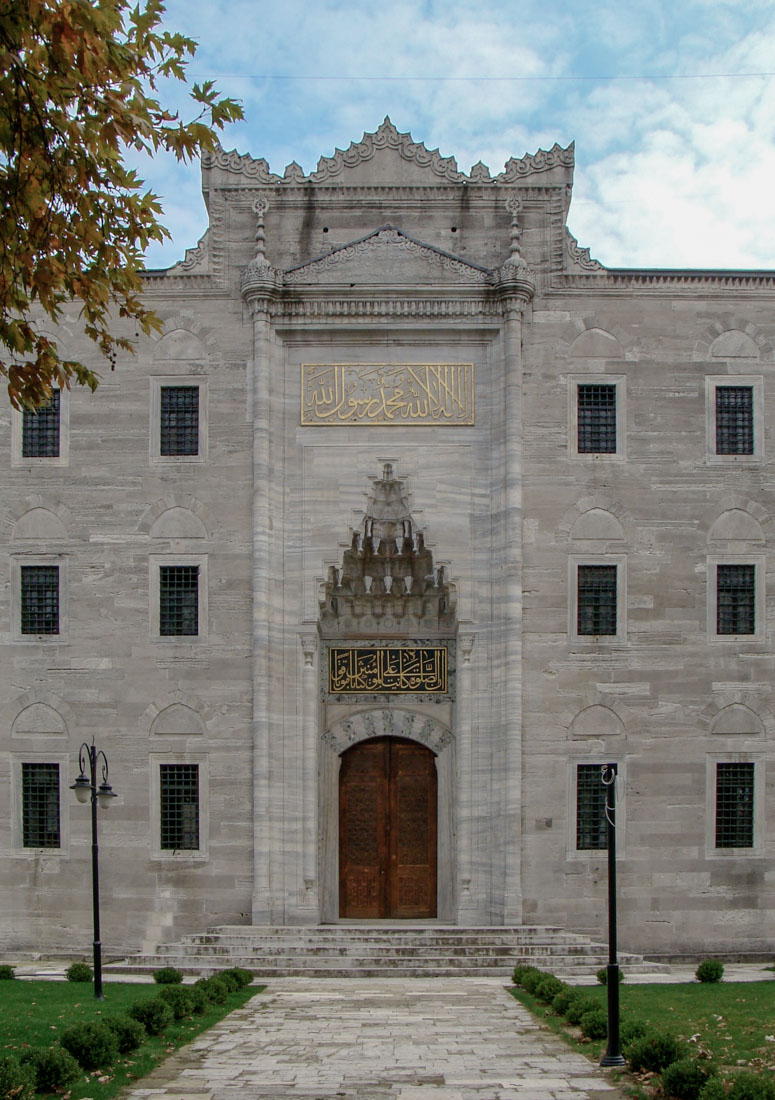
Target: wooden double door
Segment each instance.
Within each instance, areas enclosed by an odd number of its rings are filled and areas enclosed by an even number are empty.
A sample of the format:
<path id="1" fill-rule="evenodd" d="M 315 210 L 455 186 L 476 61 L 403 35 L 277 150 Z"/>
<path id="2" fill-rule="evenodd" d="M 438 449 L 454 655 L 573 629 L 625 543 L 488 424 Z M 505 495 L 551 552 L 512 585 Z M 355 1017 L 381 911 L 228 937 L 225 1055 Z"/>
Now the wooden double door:
<path id="1" fill-rule="evenodd" d="M 340 917 L 369 919 L 392 918 L 424 918 L 436 916 L 437 876 L 437 777 L 434 752 L 412 741 L 385 737 L 362 742 L 342 753 L 339 792 Z"/>

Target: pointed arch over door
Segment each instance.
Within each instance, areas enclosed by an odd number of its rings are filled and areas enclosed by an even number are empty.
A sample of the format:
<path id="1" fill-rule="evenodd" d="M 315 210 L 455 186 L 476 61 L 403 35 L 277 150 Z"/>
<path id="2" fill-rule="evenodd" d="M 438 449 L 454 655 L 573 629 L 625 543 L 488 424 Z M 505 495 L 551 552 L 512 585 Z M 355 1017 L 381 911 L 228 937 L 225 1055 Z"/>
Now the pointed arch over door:
<path id="1" fill-rule="evenodd" d="M 339 827 L 340 917 L 367 919 L 396 918 L 419 919 L 437 916 L 437 782 L 435 754 L 425 746 L 399 738 L 383 737 L 360 742 L 342 755 L 339 783 Z"/>

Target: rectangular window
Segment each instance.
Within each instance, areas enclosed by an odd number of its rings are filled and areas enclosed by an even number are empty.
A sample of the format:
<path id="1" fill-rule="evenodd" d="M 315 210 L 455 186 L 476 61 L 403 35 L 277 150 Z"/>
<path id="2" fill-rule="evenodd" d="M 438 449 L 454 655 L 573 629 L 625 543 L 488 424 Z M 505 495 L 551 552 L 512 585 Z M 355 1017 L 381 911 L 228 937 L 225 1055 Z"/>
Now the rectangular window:
<path id="1" fill-rule="evenodd" d="M 715 390 L 716 404 L 716 455 L 754 455 L 754 403 L 752 386 L 735 386 L 717 385 Z"/>
<path id="2" fill-rule="evenodd" d="M 199 850 L 199 764 L 160 764 L 160 849 L 165 850 Z"/>
<path id="3" fill-rule="evenodd" d="M 55 389 L 52 391 L 49 402 L 34 410 L 24 408 L 22 427 L 22 458 L 32 457 L 57 458 L 60 454 L 60 391 Z"/>
<path id="4" fill-rule="evenodd" d="M 39 848 L 60 848 L 60 833 L 59 768 L 58 763 L 22 763 L 22 843 L 24 847 Z"/>
<path id="5" fill-rule="evenodd" d="M 617 565 L 578 565 L 577 599 L 578 603 L 577 620 L 578 636 L 602 636 L 617 635 Z"/>
<path id="6" fill-rule="evenodd" d="M 20 627 L 22 635 L 59 635 L 59 566 L 37 565 L 35 566 L 21 566 L 21 620 Z"/>
<path id="7" fill-rule="evenodd" d="M 576 845 L 577 850 L 607 850 L 607 823 L 605 814 L 606 790 L 602 782 L 600 764 L 577 765 Z"/>
<path id="8" fill-rule="evenodd" d="M 160 390 L 160 456 L 194 456 L 199 454 L 199 386 L 162 386 Z"/>
<path id="9" fill-rule="evenodd" d="M 159 632 L 161 636 L 195 636 L 199 634 L 199 613 L 198 609 L 199 565 L 159 566 Z"/>
<path id="10" fill-rule="evenodd" d="M 717 763 L 716 768 L 716 811 L 715 844 L 716 848 L 752 848 L 754 844 L 754 775 L 755 765 L 751 763 Z"/>
<path id="11" fill-rule="evenodd" d="M 716 632 L 720 635 L 755 635 L 755 604 L 756 600 L 755 585 L 755 572 L 756 568 L 754 564 L 717 564 Z"/>
<path id="12" fill-rule="evenodd" d="M 615 454 L 617 449 L 616 426 L 617 417 L 616 402 L 616 384 L 577 384 L 577 411 L 578 453 L 600 453 Z"/>

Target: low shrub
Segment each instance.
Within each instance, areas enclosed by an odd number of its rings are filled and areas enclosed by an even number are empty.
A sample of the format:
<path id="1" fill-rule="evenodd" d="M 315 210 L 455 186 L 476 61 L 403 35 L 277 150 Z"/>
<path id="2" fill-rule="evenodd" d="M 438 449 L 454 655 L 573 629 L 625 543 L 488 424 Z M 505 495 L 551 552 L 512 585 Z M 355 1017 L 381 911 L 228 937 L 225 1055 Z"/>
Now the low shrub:
<path id="1" fill-rule="evenodd" d="M 222 972 L 221 976 L 232 975 L 239 983 L 238 989 L 244 988 L 248 986 L 253 982 L 254 976 L 253 972 L 247 969 L 239 967 L 234 967 Z"/>
<path id="2" fill-rule="evenodd" d="M 701 1092 L 711 1076 L 715 1073 L 715 1068 L 712 1063 L 688 1057 L 673 1062 L 662 1071 L 662 1087 L 665 1094 L 673 1100 L 698 1100 Z"/>
<path id="3" fill-rule="evenodd" d="M 15 977 L 14 967 L 7 964 L 0 964 L 0 980 L 13 980 Z"/>
<path id="4" fill-rule="evenodd" d="M 605 1039 L 607 1036 L 607 1011 L 601 1007 L 597 1007 L 587 1011 L 581 1017 L 579 1024 L 583 1034 L 591 1040 Z"/>
<path id="5" fill-rule="evenodd" d="M 698 1100 L 726 1100 L 727 1096 L 726 1088 L 720 1078 L 713 1077 L 704 1085 L 699 1094 Z"/>
<path id="6" fill-rule="evenodd" d="M 523 964 L 518 964 L 513 971 L 512 978 L 513 984 L 524 988 L 524 978 L 528 975 L 536 975 L 541 973 L 537 968 L 531 965 Z"/>
<path id="7" fill-rule="evenodd" d="M 211 1003 L 205 991 L 195 985 L 186 988 L 191 1000 L 191 1008 L 194 1013 L 200 1015 L 206 1013 Z"/>
<path id="8" fill-rule="evenodd" d="M 148 1000 L 135 1002 L 130 1006 L 129 1015 L 143 1025 L 149 1035 L 159 1035 L 175 1020 L 173 1010 L 167 1002 L 159 996 Z"/>
<path id="9" fill-rule="evenodd" d="M 102 1022 L 95 1021 L 76 1024 L 64 1030 L 60 1036 L 60 1043 L 77 1061 L 82 1068 L 88 1070 L 99 1068 L 108 1068 L 117 1060 L 119 1052 L 118 1042 L 114 1033 Z"/>
<path id="10" fill-rule="evenodd" d="M 240 981 L 235 975 L 232 970 L 219 971 L 215 977 L 224 984 L 229 992 L 237 992 L 241 987 Z"/>
<path id="11" fill-rule="evenodd" d="M 717 959 L 706 959 L 701 962 L 697 968 L 695 975 L 698 980 L 703 983 L 713 983 L 721 981 L 724 969 L 723 964 Z"/>
<path id="12" fill-rule="evenodd" d="M 680 1043 L 670 1032 L 648 1032 L 628 1045 L 626 1056 L 631 1069 L 635 1072 L 647 1071 L 654 1072 L 660 1072 L 669 1065 L 678 1060 L 682 1052 Z"/>
<path id="13" fill-rule="evenodd" d="M 0 1100 L 34 1100 L 35 1088 L 35 1076 L 34 1069 L 28 1065 L 23 1065 L 14 1057 L 7 1055 L 0 1055 Z"/>
<path id="14" fill-rule="evenodd" d="M 183 981 L 183 973 L 178 969 L 174 967 L 164 967 L 156 970 L 153 974 L 154 983 L 165 985 L 180 985 Z"/>
<path id="15" fill-rule="evenodd" d="M 627 1018 L 620 1021 L 620 1041 L 622 1048 L 627 1047 L 637 1039 L 641 1038 L 647 1031 L 646 1025 L 640 1020 Z"/>
<path id="16" fill-rule="evenodd" d="M 596 973 L 597 982 L 605 987 L 607 985 L 608 975 L 607 967 L 602 967 Z M 624 975 L 621 969 L 618 969 L 618 982 L 621 984 L 624 980 Z"/>
<path id="17" fill-rule="evenodd" d="M 159 997 L 165 1001 L 169 1005 L 172 1010 L 175 1020 L 179 1020 L 191 1015 L 193 1011 L 193 995 L 190 989 L 184 986 L 172 985 L 168 985 L 161 990 Z"/>
<path id="18" fill-rule="evenodd" d="M 117 1039 L 119 1052 L 123 1054 L 131 1053 L 139 1048 L 146 1036 L 146 1029 L 141 1022 L 127 1015 L 109 1017 L 104 1020 L 105 1025 L 111 1030 Z"/>
<path id="19" fill-rule="evenodd" d="M 227 1001 L 229 990 L 226 984 L 218 976 L 212 976 L 203 980 L 200 988 L 204 989 L 211 1002 L 217 1004 L 223 1004 Z"/>
<path id="20" fill-rule="evenodd" d="M 564 1017 L 568 1023 L 575 1026 L 579 1025 L 582 1017 L 585 1013 L 599 1007 L 598 1003 L 590 998 L 580 993 L 571 1000 L 566 1009 Z"/>
<path id="21" fill-rule="evenodd" d="M 566 986 L 553 998 L 550 1006 L 553 1013 L 559 1016 L 564 1016 L 567 1008 L 571 1001 L 579 995 L 577 990 Z"/>
<path id="22" fill-rule="evenodd" d="M 74 962 L 66 969 L 66 977 L 68 981 L 75 982 L 91 982 L 93 977 L 91 967 L 87 964 L 83 962 Z"/>
<path id="23" fill-rule="evenodd" d="M 775 1100 L 775 1079 L 770 1073 L 766 1076 L 760 1073 L 748 1072 L 743 1072 L 733 1078 L 731 1085 L 727 1094 L 727 1100 Z"/>
<path id="24" fill-rule="evenodd" d="M 82 1070 L 76 1058 L 58 1043 L 49 1048 L 30 1048 L 21 1053 L 20 1062 L 24 1065 L 31 1066 L 35 1076 L 35 1091 L 42 1093 L 47 1093 L 64 1090 L 81 1076 Z"/>
<path id="25" fill-rule="evenodd" d="M 533 993 L 539 1000 L 547 1004 L 551 1003 L 556 995 L 562 991 L 565 987 L 565 983 L 551 974 L 547 974 L 542 977 L 535 987 Z"/>

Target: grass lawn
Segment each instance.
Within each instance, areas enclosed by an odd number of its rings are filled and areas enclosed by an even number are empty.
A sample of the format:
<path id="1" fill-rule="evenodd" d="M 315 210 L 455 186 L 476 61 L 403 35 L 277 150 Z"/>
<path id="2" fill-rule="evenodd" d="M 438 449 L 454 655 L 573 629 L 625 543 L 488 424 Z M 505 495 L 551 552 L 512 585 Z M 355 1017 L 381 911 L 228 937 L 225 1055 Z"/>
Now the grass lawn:
<path id="1" fill-rule="evenodd" d="M 52 1045 L 60 1032 L 74 1023 L 126 1014 L 132 1002 L 154 998 L 161 989 L 159 985 L 104 982 L 105 1001 L 94 1000 L 92 983 L 11 980 L 0 983 L 0 1053 L 18 1056 L 25 1047 L 44 1047 Z M 118 1062 L 103 1074 L 95 1072 L 86 1074 L 70 1088 L 68 1096 L 73 1100 L 89 1096 L 93 1100 L 108 1100 L 127 1085 L 132 1085 L 170 1054 L 261 991 L 264 986 L 252 985 L 238 992 L 230 993 L 226 1005 L 211 1005 L 206 1014 L 174 1022 L 163 1035 L 147 1038 L 136 1053 L 120 1056 Z"/>
<path id="2" fill-rule="evenodd" d="M 699 983 L 620 986 L 621 1017 L 640 1020 L 655 1029 L 668 1030 L 686 1042 L 687 1053 L 697 1053 L 699 1047 L 709 1052 L 720 1068 L 749 1068 L 753 1070 L 775 1070 L 775 1037 L 775 1019 L 775 980 L 749 983 Z M 519 1001 L 557 1030 L 568 1035 L 568 1025 L 522 989 L 515 989 L 514 994 Z M 575 1028 L 571 1033 L 572 1043 L 596 1061 L 605 1049 L 606 1043 L 578 1042 Z M 582 988 L 582 992 L 606 1006 L 606 989 L 601 986 Z"/>

